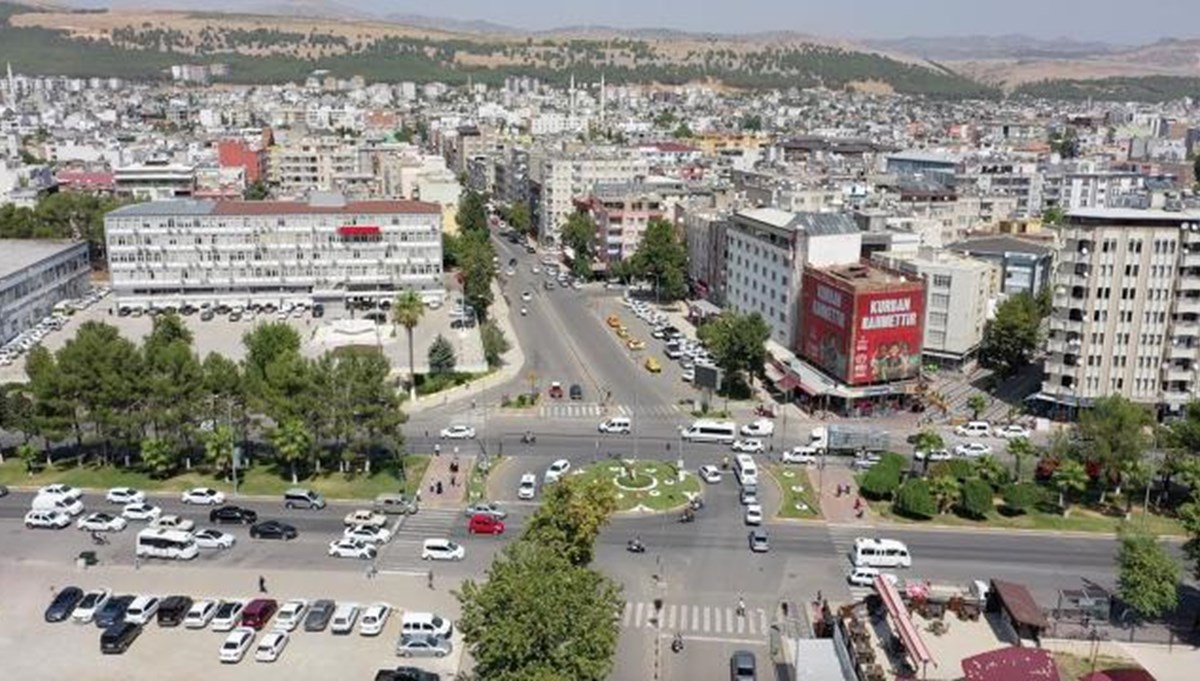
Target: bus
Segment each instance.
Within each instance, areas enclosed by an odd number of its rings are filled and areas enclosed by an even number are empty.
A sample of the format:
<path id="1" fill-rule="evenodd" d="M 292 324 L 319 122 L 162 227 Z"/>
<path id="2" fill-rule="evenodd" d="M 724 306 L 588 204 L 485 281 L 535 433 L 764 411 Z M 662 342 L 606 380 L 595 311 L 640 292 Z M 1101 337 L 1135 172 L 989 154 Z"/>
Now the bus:
<path id="1" fill-rule="evenodd" d="M 136 544 L 136 556 L 140 558 L 144 557 L 189 560 L 196 558 L 199 552 L 194 537 L 191 532 L 161 528 L 147 528 L 138 533 Z"/>
<path id="2" fill-rule="evenodd" d="M 702 420 L 694 421 L 691 426 L 682 430 L 681 437 L 686 440 L 693 442 L 716 442 L 730 444 L 735 440 L 737 433 L 736 423 L 730 421 Z"/>

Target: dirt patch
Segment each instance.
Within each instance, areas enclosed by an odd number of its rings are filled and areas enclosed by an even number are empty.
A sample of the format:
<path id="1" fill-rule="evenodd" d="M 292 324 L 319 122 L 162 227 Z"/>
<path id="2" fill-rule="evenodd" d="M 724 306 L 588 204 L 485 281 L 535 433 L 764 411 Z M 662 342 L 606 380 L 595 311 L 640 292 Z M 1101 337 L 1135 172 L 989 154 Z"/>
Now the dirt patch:
<path id="1" fill-rule="evenodd" d="M 847 83 L 847 89 L 858 92 L 873 94 L 893 94 L 895 91 L 892 85 L 883 81 L 875 80 L 866 80 L 864 81 L 854 81 Z"/>

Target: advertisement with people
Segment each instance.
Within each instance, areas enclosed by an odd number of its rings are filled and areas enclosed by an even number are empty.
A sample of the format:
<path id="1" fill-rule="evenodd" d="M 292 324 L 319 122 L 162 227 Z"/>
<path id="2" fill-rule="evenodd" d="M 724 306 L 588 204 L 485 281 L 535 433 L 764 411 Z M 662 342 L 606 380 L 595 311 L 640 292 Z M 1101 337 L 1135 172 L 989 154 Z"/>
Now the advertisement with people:
<path id="1" fill-rule="evenodd" d="M 918 375 L 921 363 L 924 309 L 924 293 L 920 288 L 907 290 L 861 293 L 857 299 L 855 329 L 853 336 L 853 358 L 848 383 L 855 384 L 887 382 L 912 378 Z"/>
<path id="2" fill-rule="evenodd" d="M 850 292 L 837 288 L 815 277 L 806 277 L 802 292 L 802 321 L 801 352 L 805 358 L 844 382 L 848 380 L 852 330 L 850 324 L 854 317 L 854 299 Z"/>

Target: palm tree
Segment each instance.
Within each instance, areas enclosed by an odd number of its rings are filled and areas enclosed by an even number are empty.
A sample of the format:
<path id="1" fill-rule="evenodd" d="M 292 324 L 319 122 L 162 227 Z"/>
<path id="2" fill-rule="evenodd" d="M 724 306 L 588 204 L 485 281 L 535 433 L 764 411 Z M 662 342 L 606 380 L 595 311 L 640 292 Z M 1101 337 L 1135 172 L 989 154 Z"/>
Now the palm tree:
<path id="1" fill-rule="evenodd" d="M 419 296 L 413 290 L 407 290 L 396 298 L 392 306 L 392 316 L 393 324 L 403 325 L 407 331 L 408 350 L 410 374 L 410 400 L 416 401 L 415 371 L 415 363 L 413 341 L 413 329 L 419 324 L 424 312 L 424 306 Z"/>
<path id="2" fill-rule="evenodd" d="M 289 464 L 293 484 L 298 484 L 297 462 L 306 459 L 311 446 L 311 436 L 302 422 L 296 419 L 289 419 L 281 424 L 272 434 L 272 443 L 275 447 L 281 460 Z"/>
<path id="3" fill-rule="evenodd" d="M 951 475 L 938 475 L 929 480 L 930 491 L 936 500 L 939 514 L 944 514 L 959 496 L 960 484 L 958 480 Z"/>
<path id="4" fill-rule="evenodd" d="M 984 395 L 977 393 L 970 395 L 967 401 L 967 406 L 972 412 L 972 417 L 974 420 L 978 420 L 981 413 L 988 407 L 988 400 Z"/>
<path id="5" fill-rule="evenodd" d="M 1087 472 L 1083 464 L 1073 460 L 1063 460 L 1054 473 L 1052 479 L 1059 492 L 1059 505 L 1064 511 L 1064 517 L 1068 514 L 1067 502 L 1069 501 L 1071 493 L 1081 493 L 1087 488 L 1088 480 Z"/>
<path id="6" fill-rule="evenodd" d="M 233 457 L 235 442 L 235 434 L 230 426 L 222 424 L 218 426 L 206 437 L 204 445 L 206 458 L 216 471 L 225 474 L 232 469 Z"/>
<path id="7" fill-rule="evenodd" d="M 975 461 L 975 472 L 978 477 L 986 482 L 994 488 L 999 488 L 1004 484 L 1005 480 L 1006 471 L 1002 464 L 993 455 L 986 455 Z"/>
<path id="8" fill-rule="evenodd" d="M 1007 445 L 1007 450 L 1014 460 L 1014 482 L 1021 482 L 1021 472 L 1023 461 L 1036 455 L 1038 450 L 1027 438 L 1019 437 L 1009 441 Z"/>

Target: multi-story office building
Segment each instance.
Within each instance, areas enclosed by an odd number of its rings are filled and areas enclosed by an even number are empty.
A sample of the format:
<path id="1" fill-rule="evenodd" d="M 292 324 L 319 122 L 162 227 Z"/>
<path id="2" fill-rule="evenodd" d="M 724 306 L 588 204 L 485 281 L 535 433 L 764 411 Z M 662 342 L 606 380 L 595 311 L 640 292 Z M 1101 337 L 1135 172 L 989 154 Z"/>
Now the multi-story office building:
<path id="1" fill-rule="evenodd" d="M 925 278 L 924 335 L 923 350 L 925 355 L 934 360 L 957 364 L 974 354 L 981 343 L 991 303 L 999 293 L 999 268 L 994 264 L 943 251 L 924 250 L 914 253 L 877 252 L 872 255 L 873 261 L 893 270 Z"/>
<path id="2" fill-rule="evenodd" d="M 411 201 L 377 201 L 347 202 L 339 195 L 316 194 L 307 202 L 266 201 L 260 202 L 184 200 L 125 205 L 104 218 L 113 290 L 120 307 L 220 304 L 280 304 L 286 302 L 322 303 L 331 313 L 350 302 L 391 300 L 399 290 L 413 289 L 429 300 L 443 297 L 442 275 L 441 208 L 434 204 Z"/>
<path id="3" fill-rule="evenodd" d="M 1197 361 L 1200 356 L 1200 212 L 1108 208 L 1069 212 L 1060 233 L 1062 246 L 1059 265 L 1055 274 L 1042 396 L 1049 401 L 1072 406 L 1087 405 L 1098 398 L 1114 394 L 1167 411 L 1176 411 L 1197 395 Z"/>
<path id="4" fill-rule="evenodd" d="M 82 296 L 88 290 L 90 268 L 87 242 L 5 239 L 0 241 L 0 344 L 5 343 L 50 314 L 58 302 Z"/>

